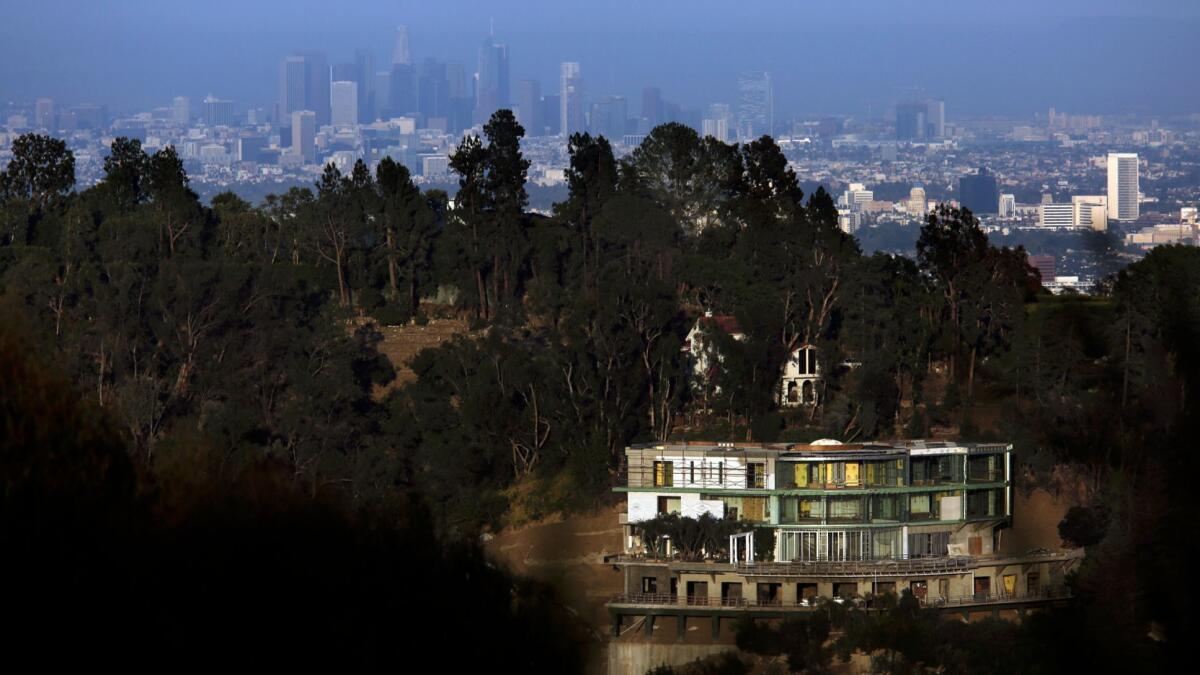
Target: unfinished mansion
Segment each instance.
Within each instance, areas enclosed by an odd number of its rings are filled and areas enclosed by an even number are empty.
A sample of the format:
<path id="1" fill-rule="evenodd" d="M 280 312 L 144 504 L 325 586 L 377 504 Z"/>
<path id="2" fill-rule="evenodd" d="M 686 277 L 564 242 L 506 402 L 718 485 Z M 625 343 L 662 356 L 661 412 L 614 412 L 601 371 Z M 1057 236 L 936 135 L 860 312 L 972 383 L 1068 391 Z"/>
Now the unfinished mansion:
<path id="1" fill-rule="evenodd" d="M 738 444 L 689 442 L 639 445 L 627 448 L 625 480 L 616 490 L 626 495 L 626 512 L 622 517 L 626 553 L 619 558 L 625 573 L 626 594 L 609 605 L 618 627 L 622 616 L 670 615 L 682 622 L 696 613 L 712 618 L 715 636 L 720 616 L 732 611 L 775 611 L 811 607 L 818 598 L 862 598 L 908 590 L 922 602 L 961 611 L 1017 611 L 1063 597 L 1065 573 L 1078 562 L 1078 551 L 1012 551 L 1003 544 L 1013 520 L 1012 448 L 1011 444 L 907 441 L 848 444 L 823 439 L 809 444 Z M 739 534 L 730 537 L 728 550 L 696 560 L 674 556 L 669 542 L 654 548 L 659 557 L 647 556 L 638 525 L 665 513 L 697 518 L 705 514 L 737 522 Z M 769 559 L 755 559 L 754 536 L 775 538 Z"/>

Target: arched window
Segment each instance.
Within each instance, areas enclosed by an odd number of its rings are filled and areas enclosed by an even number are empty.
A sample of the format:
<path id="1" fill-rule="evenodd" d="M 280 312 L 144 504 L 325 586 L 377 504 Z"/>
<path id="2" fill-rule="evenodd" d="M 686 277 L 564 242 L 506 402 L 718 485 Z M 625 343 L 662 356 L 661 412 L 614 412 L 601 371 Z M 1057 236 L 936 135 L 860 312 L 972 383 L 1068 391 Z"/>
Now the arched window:
<path id="1" fill-rule="evenodd" d="M 791 403 L 797 403 L 799 399 L 799 394 L 797 384 L 795 381 L 789 381 L 787 388 L 787 401 Z"/>

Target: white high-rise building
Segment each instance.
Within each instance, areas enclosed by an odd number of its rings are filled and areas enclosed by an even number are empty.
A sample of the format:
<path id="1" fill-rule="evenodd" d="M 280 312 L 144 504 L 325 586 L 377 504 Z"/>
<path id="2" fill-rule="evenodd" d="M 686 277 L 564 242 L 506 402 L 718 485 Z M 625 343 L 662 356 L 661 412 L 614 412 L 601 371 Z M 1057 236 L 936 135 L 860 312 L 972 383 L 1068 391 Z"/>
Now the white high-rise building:
<path id="1" fill-rule="evenodd" d="M 352 81 L 336 81 L 331 83 L 331 117 L 333 126 L 352 126 L 358 123 L 358 94 L 357 83 Z"/>
<path id="2" fill-rule="evenodd" d="M 1075 210 L 1075 226 L 1084 227 L 1099 231 L 1107 230 L 1107 219 L 1108 198 L 1103 195 L 1092 195 L 1088 196 L 1072 196 L 1072 204 Z"/>
<path id="3" fill-rule="evenodd" d="M 301 110 L 292 112 L 292 144 L 291 153 L 303 157 L 303 164 L 314 164 L 316 160 L 315 135 L 316 127 L 316 115 L 314 111 Z"/>
<path id="4" fill-rule="evenodd" d="M 581 69 L 579 62 L 562 62 L 560 68 L 560 134 L 564 137 L 569 138 L 571 134 L 582 131 L 584 126 L 583 105 L 582 97 L 583 95 Z"/>
<path id="5" fill-rule="evenodd" d="M 1073 204 L 1061 203 L 1044 203 L 1039 206 L 1039 227 L 1054 228 L 1070 228 L 1075 227 L 1075 207 Z"/>
<path id="6" fill-rule="evenodd" d="M 924 218 L 928 211 L 927 198 L 925 189 L 920 186 L 916 186 L 911 189 L 907 207 L 908 212 L 910 216 Z"/>
<path id="7" fill-rule="evenodd" d="M 189 123 L 190 119 L 190 100 L 184 96 L 178 96 L 173 99 L 172 112 L 173 122 L 180 125 L 185 125 Z"/>
<path id="8" fill-rule="evenodd" d="M 1016 204 L 1015 195 L 1006 193 L 999 196 L 998 215 L 1002 218 L 1011 218 L 1016 216 Z"/>
<path id="9" fill-rule="evenodd" d="M 409 33 L 407 25 L 399 25 L 397 28 L 392 61 L 393 65 L 411 65 L 409 41 Z"/>
<path id="10" fill-rule="evenodd" d="M 1136 221 L 1139 216 L 1139 162 L 1137 153 L 1109 153 L 1107 160 L 1108 220 L 1129 221 Z"/>

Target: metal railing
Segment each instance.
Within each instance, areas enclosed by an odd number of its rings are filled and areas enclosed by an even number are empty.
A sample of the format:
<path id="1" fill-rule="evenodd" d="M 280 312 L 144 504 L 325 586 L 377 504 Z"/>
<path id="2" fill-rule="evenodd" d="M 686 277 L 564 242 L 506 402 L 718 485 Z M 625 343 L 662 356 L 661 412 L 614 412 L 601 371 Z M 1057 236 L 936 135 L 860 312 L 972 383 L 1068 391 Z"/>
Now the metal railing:
<path id="1" fill-rule="evenodd" d="M 614 605 L 667 606 L 729 608 L 788 608 L 801 609 L 818 607 L 822 601 L 872 608 L 884 594 L 873 594 L 866 596 L 825 598 L 813 597 L 791 600 L 742 597 L 687 596 L 663 594 L 623 594 L 612 595 L 608 603 Z M 1068 587 L 1046 588 L 1034 594 L 995 594 L 981 593 L 950 598 L 932 597 L 918 598 L 922 607 L 940 608 L 1036 602 L 1069 599 L 1072 595 Z"/>

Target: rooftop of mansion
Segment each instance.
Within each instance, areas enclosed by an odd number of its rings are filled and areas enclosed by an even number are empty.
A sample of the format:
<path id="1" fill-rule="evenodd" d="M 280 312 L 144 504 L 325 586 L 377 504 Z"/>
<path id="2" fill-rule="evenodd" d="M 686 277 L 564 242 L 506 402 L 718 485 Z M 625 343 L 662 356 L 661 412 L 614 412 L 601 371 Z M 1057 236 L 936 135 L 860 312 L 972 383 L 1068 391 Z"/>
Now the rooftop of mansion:
<path id="1" fill-rule="evenodd" d="M 879 457 L 901 455 L 917 456 L 928 455 L 993 453 L 1011 451 L 1012 445 L 1007 443 L 987 442 L 964 442 L 944 440 L 905 440 L 850 443 L 827 439 L 822 439 L 807 443 L 771 443 L 688 441 L 634 444 L 627 448 L 626 455 L 674 454 L 709 457 L 734 456 L 781 459 L 817 459 L 827 457 L 839 459 Z"/>

